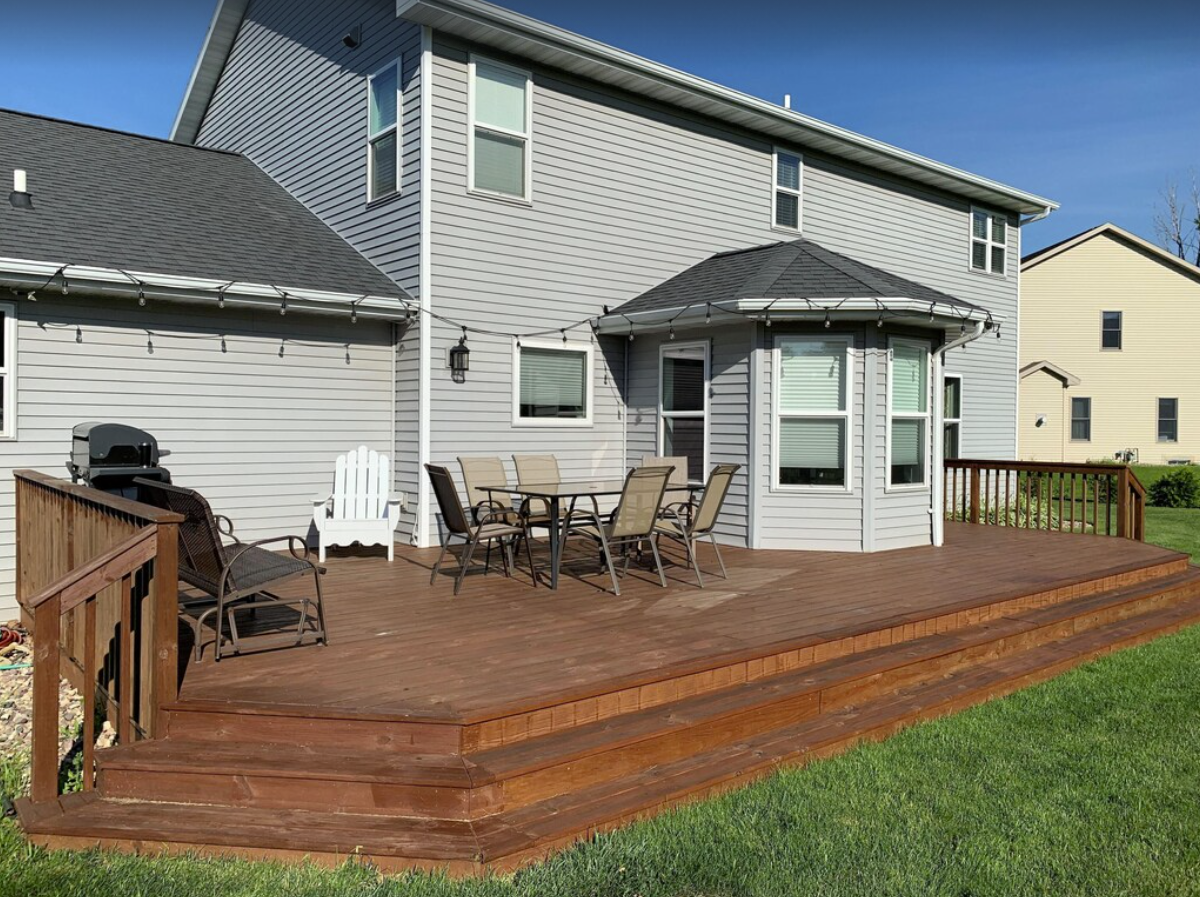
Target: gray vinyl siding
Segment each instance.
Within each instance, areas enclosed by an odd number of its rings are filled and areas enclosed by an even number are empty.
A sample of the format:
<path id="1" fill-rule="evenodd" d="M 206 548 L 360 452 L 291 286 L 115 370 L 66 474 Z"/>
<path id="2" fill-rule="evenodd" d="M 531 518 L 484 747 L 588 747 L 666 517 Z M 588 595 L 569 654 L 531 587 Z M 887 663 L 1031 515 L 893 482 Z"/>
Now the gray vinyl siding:
<path id="1" fill-rule="evenodd" d="M 420 172 L 420 27 L 395 17 L 395 3 L 388 0 L 350 0 L 334 4 L 311 0 L 252 0 L 199 132 L 197 144 L 242 152 L 414 297 L 419 296 Z M 397 58 L 402 58 L 402 165 L 400 194 L 367 204 L 367 78 Z M 415 495 L 417 488 L 418 371 L 417 327 L 413 326 L 400 345 L 396 391 L 395 475 L 398 488 Z M 362 26 L 362 44 L 351 51 L 340 38 L 354 25 Z M 402 534 L 409 537 L 415 517 L 404 522 Z"/>
<path id="2" fill-rule="evenodd" d="M 718 538 L 723 543 L 747 546 L 749 537 L 749 456 L 750 360 L 754 337 L 754 325 L 745 324 L 724 328 L 714 333 L 707 329 L 682 330 L 677 333 L 676 343 L 708 341 L 710 354 L 708 453 L 710 465 L 733 463 L 741 466 L 727 496 L 717 529 Z M 656 334 L 639 337 L 629 347 L 627 466 L 637 466 L 645 455 L 657 455 L 659 442 L 660 360 L 662 346 L 672 344 L 668 338 Z"/>
<path id="3" fill-rule="evenodd" d="M 235 520 L 238 536 L 248 540 L 286 534 L 313 535 L 311 497 L 331 489 L 335 456 L 361 444 L 382 452 L 391 451 L 392 324 L 359 320 L 358 324 L 326 317 L 179 306 L 71 298 L 22 303 L 18 328 L 17 439 L 0 441 L 0 612 L 14 608 L 14 469 L 31 468 L 64 478 L 74 425 L 93 420 L 121 422 L 148 429 L 172 455 L 164 461 L 177 483 L 201 490 L 215 508 Z"/>

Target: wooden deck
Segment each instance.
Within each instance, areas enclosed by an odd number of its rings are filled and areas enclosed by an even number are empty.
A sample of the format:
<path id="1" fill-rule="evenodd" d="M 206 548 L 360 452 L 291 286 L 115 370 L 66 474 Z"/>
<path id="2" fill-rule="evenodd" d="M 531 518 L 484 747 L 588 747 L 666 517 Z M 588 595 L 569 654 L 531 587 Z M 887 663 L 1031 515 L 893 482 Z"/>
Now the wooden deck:
<path id="1" fill-rule="evenodd" d="M 338 863 L 352 852 L 370 857 L 384 869 L 441 868 L 459 874 L 511 869 L 599 830 L 856 744 L 1044 679 L 1089 659 L 1200 621 L 1200 572 L 1181 554 L 1123 539 L 951 524 L 946 546 L 868 555 L 725 550 L 729 581 L 712 576 L 703 591 L 677 562 L 664 591 L 647 571 L 632 571 L 619 598 L 607 592 L 594 555 L 577 554 L 559 592 L 532 588 L 528 576 L 473 575 L 456 598 L 449 573 L 431 587 L 428 572 L 437 552 L 404 550 L 391 565 L 370 551 L 331 558 L 325 579 L 330 643 L 186 663 L 179 700 L 166 709 L 166 737 L 97 753 L 97 790 L 18 809 L 29 838 L 47 846 L 179 851 Z M 263 612 L 256 624 L 265 631 L 292 621 Z"/>

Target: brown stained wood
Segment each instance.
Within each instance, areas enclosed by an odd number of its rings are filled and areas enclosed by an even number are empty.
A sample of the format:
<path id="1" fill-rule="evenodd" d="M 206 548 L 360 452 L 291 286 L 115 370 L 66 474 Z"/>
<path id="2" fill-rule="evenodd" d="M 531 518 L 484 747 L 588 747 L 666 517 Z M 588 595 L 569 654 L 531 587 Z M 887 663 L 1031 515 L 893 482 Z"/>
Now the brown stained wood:
<path id="1" fill-rule="evenodd" d="M 133 740 L 134 735 L 132 727 L 134 692 L 134 644 L 132 628 L 133 610 L 132 587 L 132 575 L 126 574 L 122 579 L 120 585 L 120 607 L 118 653 L 118 712 L 117 733 L 120 743 L 127 743 Z"/>
<path id="2" fill-rule="evenodd" d="M 28 607 L 35 608 L 50 597 L 59 596 L 62 613 L 69 612 L 127 574 L 141 567 L 154 556 L 156 531 L 155 527 L 145 527 L 126 540 L 80 567 L 74 569 L 28 600 Z"/>
<path id="3" fill-rule="evenodd" d="M 34 612 L 34 662 L 32 688 L 32 717 L 30 798 L 35 803 L 54 801 L 58 794 L 59 674 L 60 613 L 57 597 L 52 597 L 41 604 Z"/>
<path id="4" fill-rule="evenodd" d="M 96 734 L 95 730 L 96 702 L 96 604 L 93 600 L 85 605 L 83 699 L 84 697 L 83 742 L 83 787 L 86 792 L 93 789 L 95 781 L 95 752 Z"/>
<path id="5" fill-rule="evenodd" d="M 178 597 L 179 576 L 178 571 L 178 523 L 164 523 L 158 526 L 154 566 L 152 638 L 149 654 L 150 669 L 148 695 L 150 711 L 145 725 L 151 737 L 156 737 L 167 731 L 166 708 L 177 700 L 179 687 L 178 616 L 179 612 Z"/>

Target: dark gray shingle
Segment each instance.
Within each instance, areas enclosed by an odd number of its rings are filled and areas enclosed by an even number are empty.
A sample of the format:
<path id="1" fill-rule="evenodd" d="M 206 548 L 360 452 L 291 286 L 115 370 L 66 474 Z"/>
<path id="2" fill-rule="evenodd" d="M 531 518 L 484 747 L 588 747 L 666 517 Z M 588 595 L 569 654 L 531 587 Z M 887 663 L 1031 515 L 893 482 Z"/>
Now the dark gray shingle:
<path id="1" fill-rule="evenodd" d="M 0 109 L 0 257 L 84 265 L 358 294 L 403 296 L 405 292 L 248 159 L 237 154 L 199 148 Z M 7 202 L 13 169 L 27 169 L 34 210 L 16 210 Z"/>

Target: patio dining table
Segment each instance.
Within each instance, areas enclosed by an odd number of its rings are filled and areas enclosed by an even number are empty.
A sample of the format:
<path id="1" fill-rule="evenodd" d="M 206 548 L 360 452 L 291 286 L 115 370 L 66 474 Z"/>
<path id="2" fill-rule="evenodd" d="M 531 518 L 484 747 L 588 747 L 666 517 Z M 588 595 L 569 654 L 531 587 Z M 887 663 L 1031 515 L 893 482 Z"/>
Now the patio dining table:
<path id="1" fill-rule="evenodd" d="M 483 486 L 477 487 L 490 495 L 505 494 L 526 499 L 545 499 L 548 511 L 551 559 L 550 566 L 550 589 L 558 589 L 559 573 L 564 541 L 562 528 L 561 502 L 566 501 L 571 505 L 580 499 L 589 499 L 597 509 L 596 499 L 621 495 L 625 486 L 625 479 L 600 479 L 594 480 L 568 481 L 550 484 L 538 484 Z M 690 482 L 686 485 L 667 485 L 666 493 L 686 493 L 690 495 L 703 488 L 704 483 Z"/>

